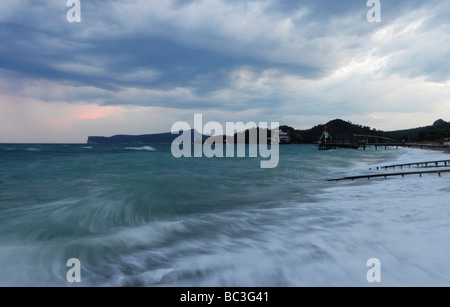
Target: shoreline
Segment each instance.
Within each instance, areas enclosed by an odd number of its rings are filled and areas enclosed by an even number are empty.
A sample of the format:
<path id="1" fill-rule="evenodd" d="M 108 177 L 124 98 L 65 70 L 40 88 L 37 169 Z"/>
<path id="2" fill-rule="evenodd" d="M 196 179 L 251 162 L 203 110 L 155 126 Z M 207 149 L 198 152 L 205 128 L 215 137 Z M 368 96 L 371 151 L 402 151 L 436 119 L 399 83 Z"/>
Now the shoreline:
<path id="1" fill-rule="evenodd" d="M 450 154 L 450 147 L 442 147 L 438 148 L 434 147 L 424 148 L 420 148 L 420 146 L 418 147 L 411 147 L 414 148 L 425 150 L 428 150 L 442 153 L 443 154 Z M 448 193 L 450 193 L 450 187 L 446 188 L 440 189 L 440 191 Z M 447 175 L 446 177 L 448 177 Z"/>
<path id="2" fill-rule="evenodd" d="M 438 151 L 446 154 L 450 154 L 450 147 L 426 147 L 426 148 L 419 146 L 410 147 L 410 148 L 414 148 L 418 149 L 427 150 Z"/>

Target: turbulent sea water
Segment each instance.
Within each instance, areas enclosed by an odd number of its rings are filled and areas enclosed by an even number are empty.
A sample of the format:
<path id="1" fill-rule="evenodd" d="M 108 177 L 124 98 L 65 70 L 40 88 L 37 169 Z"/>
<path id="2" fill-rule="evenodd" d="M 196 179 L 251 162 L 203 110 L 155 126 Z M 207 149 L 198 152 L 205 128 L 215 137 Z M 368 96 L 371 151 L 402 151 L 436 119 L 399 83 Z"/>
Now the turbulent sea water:
<path id="1" fill-rule="evenodd" d="M 0 286 L 74 286 L 66 281 L 67 260 L 74 257 L 80 260 L 82 282 L 77 286 L 373 286 L 366 279 L 368 258 L 378 258 L 381 263 L 381 286 L 450 286 L 450 206 L 449 197 L 450 177 L 428 175 L 348 182 L 326 182 L 327 178 L 374 173 L 376 166 L 395 163 L 449 159 L 449 154 L 432 151 L 410 149 L 318 151 L 316 147 L 305 145 L 280 146 L 280 163 L 276 169 L 260 169 L 260 158 L 173 158 L 169 146 L 140 147 L 82 145 L 0 145 Z"/>

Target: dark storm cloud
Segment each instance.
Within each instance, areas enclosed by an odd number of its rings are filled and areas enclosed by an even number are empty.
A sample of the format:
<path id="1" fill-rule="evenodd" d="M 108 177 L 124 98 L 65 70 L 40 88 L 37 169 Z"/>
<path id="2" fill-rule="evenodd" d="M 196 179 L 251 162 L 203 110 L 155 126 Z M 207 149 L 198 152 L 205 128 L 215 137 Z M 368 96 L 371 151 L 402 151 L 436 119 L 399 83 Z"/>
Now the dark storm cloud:
<path id="1" fill-rule="evenodd" d="M 280 103 L 296 94 L 283 93 L 284 85 L 276 82 L 284 77 L 306 80 L 320 80 L 327 77 L 356 58 L 369 53 L 379 57 L 389 56 L 388 66 L 378 69 L 382 73 L 404 75 L 408 77 L 422 76 L 434 81 L 448 80 L 450 68 L 446 60 L 449 55 L 447 36 L 439 37 L 439 27 L 448 28 L 445 10 L 450 7 L 441 1 L 381 1 L 383 24 L 370 24 L 365 19 L 367 10 L 366 1 L 355 0 L 343 1 L 328 0 L 308 1 L 217 1 L 82 1 L 82 22 L 70 24 L 65 19 L 67 8 L 64 1 L 51 0 L 42 2 L 30 1 L 6 1 L 2 3 L 4 13 L 0 18 L 0 67 L 27 78 L 48 80 L 78 87 L 89 86 L 109 91 L 109 94 L 96 97 L 81 93 L 67 97 L 67 101 L 99 99 L 105 104 L 124 104 L 153 105 L 182 108 L 229 108 L 244 109 L 259 103 L 261 108 Z M 428 49 L 433 47 L 415 42 L 409 37 L 391 41 L 381 39 L 372 43 L 374 33 L 392 25 L 394 35 L 402 28 L 395 28 L 395 23 L 416 10 L 419 18 L 425 12 L 434 14 L 435 18 L 427 19 L 417 33 L 422 40 L 433 31 L 437 45 L 434 49 L 435 57 L 427 56 Z M 260 88 L 246 90 L 238 87 L 233 75 L 243 69 L 252 74 L 252 81 L 267 89 L 258 97 L 257 93 Z M 148 91 L 129 98 L 114 94 L 125 89 L 132 89 Z M 269 80 L 263 75 L 273 70 L 275 80 Z M 224 99 L 237 99 L 243 103 L 227 103 Z M 229 92 L 236 92 L 236 97 L 229 96 Z M 434 10 L 439 4 L 443 10 Z M 272 90 L 267 88 L 272 81 Z"/>

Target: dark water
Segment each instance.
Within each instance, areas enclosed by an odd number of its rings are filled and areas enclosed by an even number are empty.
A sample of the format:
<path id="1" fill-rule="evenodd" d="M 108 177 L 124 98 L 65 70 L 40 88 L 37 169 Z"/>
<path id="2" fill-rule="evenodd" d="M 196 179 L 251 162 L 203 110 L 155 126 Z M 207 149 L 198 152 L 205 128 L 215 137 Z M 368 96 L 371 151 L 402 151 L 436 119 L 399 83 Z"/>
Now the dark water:
<path id="1" fill-rule="evenodd" d="M 82 286 L 292 286 L 315 285 L 366 285 L 367 259 L 378 256 L 383 265 L 383 284 L 388 285 L 449 285 L 450 267 L 443 268 L 450 253 L 450 247 L 446 243 L 450 237 L 450 214 L 448 192 L 441 190 L 450 186 L 448 177 L 409 178 L 348 183 L 328 183 L 325 178 L 370 172 L 369 167 L 392 162 L 442 158 L 442 153 L 414 150 L 361 151 L 351 150 L 319 151 L 313 146 L 280 146 L 280 164 L 274 169 L 260 169 L 260 158 L 173 158 L 169 146 L 142 147 L 71 145 L 0 145 L 0 286 L 70 286 L 66 279 L 68 258 L 78 258 L 81 263 Z"/>

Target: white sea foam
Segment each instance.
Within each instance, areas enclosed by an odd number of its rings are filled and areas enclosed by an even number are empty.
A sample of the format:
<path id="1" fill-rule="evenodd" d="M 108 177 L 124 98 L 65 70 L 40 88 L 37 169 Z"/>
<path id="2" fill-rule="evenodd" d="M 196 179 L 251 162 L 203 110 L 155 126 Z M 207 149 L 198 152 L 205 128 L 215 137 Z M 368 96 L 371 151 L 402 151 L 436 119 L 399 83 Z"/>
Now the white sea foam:
<path id="1" fill-rule="evenodd" d="M 293 148 L 289 158 L 292 162 L 271 173 L 274 177 L 253 178 L 255 183 L 245 185 L 247 189 L 238 189 L 244 182 L 248 183 L 248 168 L 235 170 L 239 176 L 231 176 L 222 168 L 221 190 L 217 190 L 212 178 L 208 183 L 211 190 L 203 194 L 204 186 L 199 183 L 200 191 L 194 184 L 183 191 L 183 185 L 177 184 L 177 189 L 166 189 L 155 179 L 142 185 L 123 182 L 123 186 L 97 190 L 78 199 L 68 199 L 50 203 L 3 210 L 1 215 L 0 276 L 11 276 L 6 280 L 0 280 L 0 285 L 65 285 L 66 259 L 73 257 L 81 259 L 83 285 L 212 286 L 371 286 L 366 279 L 368 258 L 378 258 L 381 262 L 381 286 L 440 286 L 450 284 L 450 268 L 447 264 L 450 251 L 450 210 L 448 194 L 444 189 L 450 187 L 450 177 L 433 175 L 397 177 L 373 180 L 364 179 L 347 182 L 330 183 L 322 180 L 319 187 L 315 181 L 307 193 L 297 191 L 313 177 L 310 173 L 303 176 L 290 174 L 302 171 L 308 163 L 316 161 L 317 154 L 300 156 Z M 394 152 L 364 153 L 354 151 L 342 152 L 338 150 L 326 159 L 337 159 L 327 170 L 333 176 L 337 174 L 348 176 L 367 172 L 374 166 L 420 161 L 445 160 L 449 156 L 439 152 L 410 149 L 400 149 Z M 348 160 L 338 158 L 341 154 L 351 155 L 355 162 L 349 167 L 338 167 L 347 164 Z M 187 194 L 191 189 L 202 195 L 195 199 L 195 194 Z M 297 164 L 295 159 L 304 159 L 304 164 Z M 320 177 L 324 172 L 323 167 L 319 165 Z M 286 186 L 292 185 L 296 189 L 288 190 Z M 374 153 L 374 159 L 366 159 Z M 231 190 L 225 187 L 235 184 Z M 117 188 L 127 192 L 115 192 Z M 256 185 L 266 183 L 263 188 Z M 311 171 L 318 177 L 313 167 Z"/>
<path id="2" fill-rule="evenodd" d="M 156 151 L 156 149 L 150 146 L 145 146 L 141 147 L 126 147 L 124 148 L 128 150 L 145 151 Z"/>
<path id="3" fill-rule="evenodd" d="M 166 246 L 157 251 L 171 260 L 162 269 L 146 270 L 145 259 L 151 255 L 128 255 L 122 261 L 134 263 L 141 267 L 142 273 L 121 281 L 126 283 L 133 281 L 143 285 L 221 286 L 373 286 L 366 280 L 366 274 L 369 269 L 365 264 L 369 258 L 379 258 L 382 266 L 382 286 L 417 286 L 448 285 L 450 281 L 450 267 L 448 263 L 450 231 L 450 219 L 449 194 L 441 190 L 450 186 L 450 177 L 428 175 L 421 178 L 415 176 L 332 184 L 316 195 L 317 202 L 309 203 L 280 201 L 278 205 L 267 209 L 246 210 L 242 208 L 227 212 L 207 214 L 191 221 L 185 220 L 190 229 L 212 229 L 214 225 L 221 225 L 220 232 L 181 240 L 175 245 Z M 432 151 L 404 150 L 402 156 L 389 162 L 397 163 L 447 159 L 448 155 Z M 369 164 L 357 163 L 348 170 L 348 175 L 368 170 Z"/>

